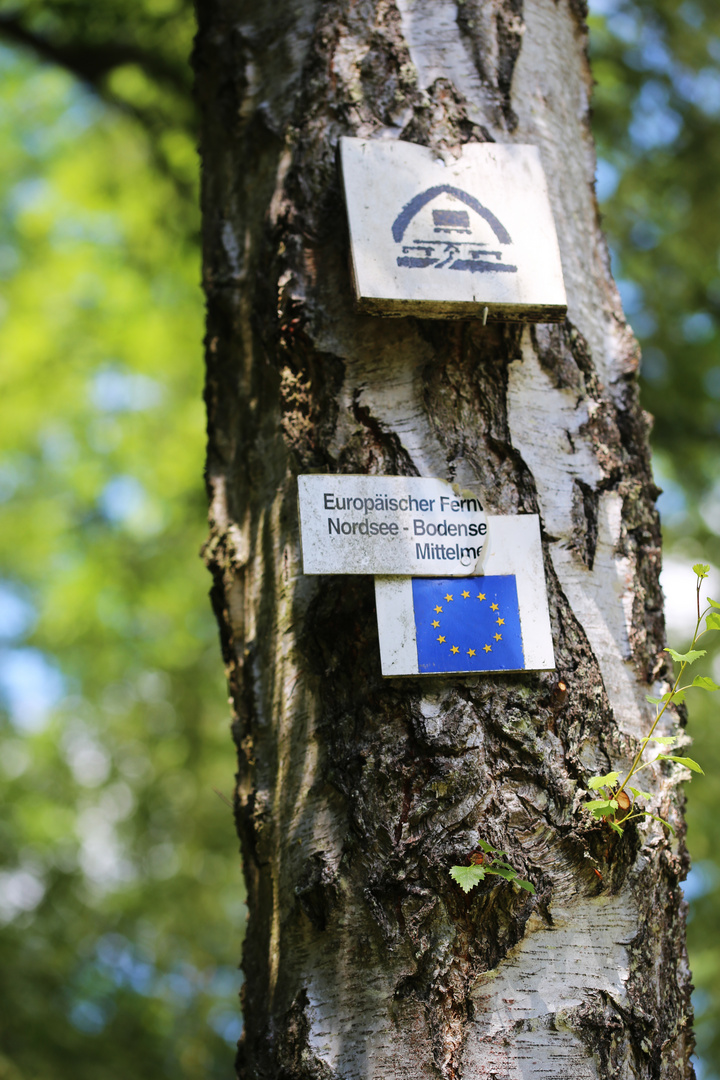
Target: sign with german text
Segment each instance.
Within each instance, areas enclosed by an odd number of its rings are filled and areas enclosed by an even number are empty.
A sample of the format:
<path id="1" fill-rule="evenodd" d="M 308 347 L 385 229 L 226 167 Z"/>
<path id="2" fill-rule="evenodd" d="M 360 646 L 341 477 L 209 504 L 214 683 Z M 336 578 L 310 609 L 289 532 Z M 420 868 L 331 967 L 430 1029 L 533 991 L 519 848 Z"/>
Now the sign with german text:
<path id="1" fill-rule="evenodd" d="M 473 575 L 481 561 L 488 534 L 487 520 L 478 497 L 443 480 L 432 478 L 317 474 L 299 476 L 298 487 L 303 570 L 307 574 L 371 574 L 455 577 Z"/>
<path id="2" fill-rule="evenodd" d="M 535 146 L 491 143 L 463 145 L 460 157 L 443 159 L 424 146 L 393 140 L 372 140 L 343 137 L 340 141 L 340 159 L 349 226 L 353 283 L 358 308 L 371 314 L 434 317 L 475 316 L 487 321 L 562 322 L 568 310 L 557 237 L 539 150 Z"/>
<path id="3" fill-rule="evenodd" d="M 488 542 L 481 575 L 449 578 L 376 577 L 375 587 L 382 672 L 384 676 L 516 671 L 521 670 L 551 670 L 555 667 L 538 517 L 534 515 L 488 516 Z"/>

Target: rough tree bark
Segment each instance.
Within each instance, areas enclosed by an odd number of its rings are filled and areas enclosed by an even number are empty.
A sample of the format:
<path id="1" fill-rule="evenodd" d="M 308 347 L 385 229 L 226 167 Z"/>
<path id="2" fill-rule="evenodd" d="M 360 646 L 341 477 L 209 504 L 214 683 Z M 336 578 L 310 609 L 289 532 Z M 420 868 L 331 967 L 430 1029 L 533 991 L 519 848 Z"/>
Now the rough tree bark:
<path id="1" fill-rule="evenodd" d="M 207 290 L 210 534 L 206 550 L 230 687 L 239 760 L 236 809 L 248 889 L 249 921 L 244 953 L 246 1026 L 238 1063 L 242 1077 L 315 1080 L 393 1077 L 597 1078 L 691 1078 L 689 986 L 680 885 L 687 869 L 677 768 L 657 768 L 653 808 L 677 826 L 679 840 L 655 823 L 615 835 L 580 810 L 588 777 L 628 762 L 649 715 L 643 694 L 664 675 L 659 531 L 647 444 L 648 421 L 637 403 L 638 349 L 623 317 L 598 219 L 589 113 L 591 87 L 583 0 L 277 0 L 202 0 L 195 62 L 203 128 L 205 286 Z M 477 490 L 488 513 L 540 513 L 558 673 L 382 680 L 371 578 L 303 577 L 299 559 L 295 476 L 312 471 L 439 476 Z M 470 141 L 528 142 L 540 146 L 556 219 L 569 302 L 566 324 L 537 327 L 359 316 L 353 312 L 335 148 L 341 134 L 419 142 L 451 156 Z M 511 861 L 538 888 L 536 897 L 489 879 L 466 897 L 447 875 L 480 838 L 510 851 Z"/>

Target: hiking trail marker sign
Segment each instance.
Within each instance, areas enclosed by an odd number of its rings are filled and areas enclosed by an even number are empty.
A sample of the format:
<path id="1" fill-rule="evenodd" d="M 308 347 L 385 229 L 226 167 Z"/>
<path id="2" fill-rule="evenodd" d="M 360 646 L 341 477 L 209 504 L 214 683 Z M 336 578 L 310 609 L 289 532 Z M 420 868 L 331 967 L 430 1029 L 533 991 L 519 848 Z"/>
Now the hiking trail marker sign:
<path id="1" fill-rule="evenodd" d="M 382 674 L 386 676 L 447 674 L 554 669 L 554 658 L 538 515 L 486 516 L 476 495 L 438 478 L 313 474 L 298 476 L 298 496 L 303 570 L 305 574 L 374 574 Z"/>
<path id="2" fill-rule="evenodd" d="M 377 315 L 436 317 L 478 317 L 486 321 L 558 322 L 565 318 L 567 306 L 557 237 L 539 152 L 535 146 L 491 143 L 463 145 L 461 156 L 446 163 L 426 147 L 395 140 L 384 141 L 344 137 L 340 139 L 340 159 L 349 226 L 353 284 L 358 310 Z"/>
<path id="3" fill-rule="evenodd" d="M 303 568 L 305 574 L 441 575 L 446 577 L 472 574 L 482 557 L 488 534 L 487 520 L 479 499 L 443 480 L 433 478 L 314 474 L 298 476 L 298 490 Z"/>

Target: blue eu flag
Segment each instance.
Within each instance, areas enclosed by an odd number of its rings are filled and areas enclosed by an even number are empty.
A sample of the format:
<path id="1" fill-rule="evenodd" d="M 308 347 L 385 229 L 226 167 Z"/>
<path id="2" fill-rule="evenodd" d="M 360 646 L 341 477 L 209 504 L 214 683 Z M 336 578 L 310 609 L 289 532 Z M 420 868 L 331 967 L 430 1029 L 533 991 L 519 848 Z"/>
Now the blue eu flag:
<path id="1" fill-rule="evenodd" d="M 519 670 L 525 669 L 515 575 L 460 578 L 413 578 L 412 583 L 419 673 Z"/>

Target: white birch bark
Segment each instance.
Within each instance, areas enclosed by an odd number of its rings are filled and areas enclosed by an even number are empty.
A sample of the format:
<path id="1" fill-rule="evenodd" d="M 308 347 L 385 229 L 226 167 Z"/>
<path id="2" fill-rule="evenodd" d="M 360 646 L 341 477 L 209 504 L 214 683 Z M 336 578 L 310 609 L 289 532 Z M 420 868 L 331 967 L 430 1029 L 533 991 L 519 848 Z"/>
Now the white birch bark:
<path id="1" fill-rule="evenodd" d="M 206 550 L 231 690 L 239 758 L 237 814 L 248 883 L 250 916 L 244 956 L 246 1031 L 239 1061 L 241 1076 L 256 1078 L 486 1077 L 507 1080 L 690 1078 L 689 990 L 680 881 L 687 870 L 679 770 L 666 768 L 650 778 L 654 810 L 674 823 L 678 840 L 654 823 L 613 835 L 581 811 L 588 777 L 628 763 L 649 717 L 644 695 L 663 674 L 659 536 L 643 417 L 636 396 L 637 348 L 623 318 L 598 220 L 589 116 L 590 76 L 582 0 L 338 0 L 325 4 L 282 0 L 276 6 L 214 0 L 201 6 L 196 68 L 203 115 L 205 278 L 208 300 L 208 366 L 210 537 Z M 488 513 L 540 513 L 558 672 L 570 689 L 565 701 L 555 693 L 555 676 L 535 674 L 401 681 L 380 679 L 371 580 L 303 577 L 299 560 L 295 475 L 308 470 L 439 476 L 479 490 Z M 416 140 L 447 156 L 469 140 L 538 144 L 551 191 L 569 303 L 566 325 L 532 328 L 361 316 L 353 312 L 334 148 L 339 135 Z M 466 898 L 447 875 L 482 838 L 504 849 L 538 890 L 535 898 L 487 881 Z"/>

